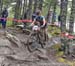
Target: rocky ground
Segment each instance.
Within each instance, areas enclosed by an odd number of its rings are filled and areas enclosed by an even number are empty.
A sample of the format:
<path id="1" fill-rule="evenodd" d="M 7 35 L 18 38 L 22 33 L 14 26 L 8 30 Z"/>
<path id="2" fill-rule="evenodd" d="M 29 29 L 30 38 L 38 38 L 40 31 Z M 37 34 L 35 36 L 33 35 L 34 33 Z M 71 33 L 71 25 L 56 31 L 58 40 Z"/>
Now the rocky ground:
<path id="1" fill-rule="evenodd" d="M 26 44 L 26 41 L 28 37 L 28 35 L 27 35 L 20 30 L 14 28 L 10 28 L 6 30 L 0 29 L 0 66 L 70 66 L 68 64 L 64 63 L 60 63 L 57 61 L 57 57 L 55 57 L 54 53 L 57 51 L 54 50 L 50 51 L 50 47 L 51 45 L 60 43 L 60 38 L 58 37 L 59 38 L 54 38 L 48 42 L 45 48 L 46 49 L 38 48 L 40 49 L 31 53 L 27 50 L 27 48 L 25 44 Z"/>

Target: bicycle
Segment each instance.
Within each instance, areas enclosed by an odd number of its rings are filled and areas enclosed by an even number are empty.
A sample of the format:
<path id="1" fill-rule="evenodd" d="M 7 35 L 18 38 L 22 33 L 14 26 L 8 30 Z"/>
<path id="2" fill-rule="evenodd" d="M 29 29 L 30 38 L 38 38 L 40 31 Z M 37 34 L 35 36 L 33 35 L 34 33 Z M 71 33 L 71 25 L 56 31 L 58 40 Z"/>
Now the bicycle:
<path id="1" fill-rule="evenodd" d="M 38 45 L 39 46 L 42 48 L 44 48 L 45 44 L 44 37 L 39 26 L 40 25 L 35 25 L 32 27 L 32 31 L 29 36 L 27 42 L 27 47 L 30 52 L 32 52 L 38 49 Z M 37 46 L 32 46 L 34 44 Z M 31 40 L 31 41 L 30 42 L 30 40 Z"/>

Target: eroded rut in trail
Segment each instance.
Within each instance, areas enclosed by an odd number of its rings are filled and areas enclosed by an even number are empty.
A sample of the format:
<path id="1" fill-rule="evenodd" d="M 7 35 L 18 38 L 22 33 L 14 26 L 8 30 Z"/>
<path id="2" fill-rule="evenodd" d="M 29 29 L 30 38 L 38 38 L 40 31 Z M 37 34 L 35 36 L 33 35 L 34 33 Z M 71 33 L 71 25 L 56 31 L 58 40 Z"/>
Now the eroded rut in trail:
<path id="1" fill-rule="evenodd" d="M 7 31 L 9 32 L 3 31 L 5 30 L 0 30 L 0 66 L 69 66 L 63 63 L 59 63 L 56 61 L 56 57 L 52 55 L 53 54 L 48 52 L 49 50 L 48 49 L 44 49 L 40 48 L 40 49 L 31 53 L 28 51 L 26 45 L 25 44 L 27 43 L 25 43 L 28 37 L 28 35 L 27 35 L 21 31 L 20 30 L 12 29 L 8 29 Z M 50 40 L 47 46 L 45 46 L 49 48 L 50 44 L 49 46 L 49 43 L 52 43 Z M 60 42 L 60 39 L 56 40 L 59 42 Z"/>

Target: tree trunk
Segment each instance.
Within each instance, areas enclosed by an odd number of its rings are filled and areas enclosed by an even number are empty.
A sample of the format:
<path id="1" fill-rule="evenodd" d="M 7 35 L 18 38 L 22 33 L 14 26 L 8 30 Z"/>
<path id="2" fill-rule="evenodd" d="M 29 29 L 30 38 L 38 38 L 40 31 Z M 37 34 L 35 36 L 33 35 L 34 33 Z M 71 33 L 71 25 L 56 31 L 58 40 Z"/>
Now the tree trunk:
<path id="1" fill-rule="evenodd" d="M 56 11 L 57 1 L 58 0 L 54 1 L 53 13 L 52 19 L 52 23 L 56 22 Z"/>
<path id="2" fill-rule="evenodd" d="M 49 4 L 48 12 L 51 8 L 51 6 L 53 1 L 51 0 Z"/>
<path id="3" fill-rule="evenodd" d="M 31 17 L 32 15 L 32 8 L 33 0 L 29 0 L 28 10 L 26 11 L 28 11 L 27 16 L 28 20 L 29 19 L 33 18 Z"/>
<path id="4" fill-rule="evenodd" d="M 60 14 L 61 26 L 61 32 L 66 32 L 66 22 L 67 10 L 68 0 L 61 0 L 61 9 Z M 64 44 L 63 47 L 64 55 L 67 55 L 68 53 L 68 41 L 67 37 L 63 37 L 62 39 L 61 37 L 61 43 Z"/>
<path id="5" fill-rule="evenodd" d="M 1 16 L 2 9 L 3 1 L 4 0 L 0 0 L 0 18 Z"/>
<path id="6" fill-rule="evenodd" d="M 34 11 L 32 12 L 35 12 L 38 6 L 38 0 L 34 0 Z"/>
<path id="7" fill-rule="evenodd" d="M 16 19 L 20 19 L 21 17 L 21 10 L 22 4 L 22 0 L 16 0 L 16 4 L 17 3 L 15 7 L 15 13 L 14 18 Z M 17 26 L 17 22 L 13 22 L 15 26 L 16 24 Z"/>
<path id="8" fill-rule="evenodd" d="M 44 0 L 39 0 L 39 8 L 42 12 L 43 1 Z"/>
<path id="9" fill-rule="evenodd" d="M 47 21 L 51 23 L 54 23 L 55 22 L 55 18 L 54 20 L 56 10 L 57 0 L 51 0 L 49 4 L 48 11 L 48 12 L 51 11 L 50 13 L 51 14 L 47 16 Z M 50 16 L 51 16 L 51 17 L 50 18 Z"/>
<path id="10" fill-rule="evenodd" d="M 67 12 L 67 8 L 68 0 L 61 0 L 61 13 L 60 11 L 61 19 L 61 32 L 65 32 L 66 30 L 66 20 Z"/>
<path id="11" fill-rule="evenodd" d="M 22 17 L 24 20 L 24 15 L 27 9 L 27 0 L 24 0 L 23 8 Z"/>
<path id="12" fill-rule="evenodd" d="M 72 5 L 70 18 L 69 30 L 70 33 L 73 33 L 74 24 L 75 12 L 75 0 L 72 0 Z"/>

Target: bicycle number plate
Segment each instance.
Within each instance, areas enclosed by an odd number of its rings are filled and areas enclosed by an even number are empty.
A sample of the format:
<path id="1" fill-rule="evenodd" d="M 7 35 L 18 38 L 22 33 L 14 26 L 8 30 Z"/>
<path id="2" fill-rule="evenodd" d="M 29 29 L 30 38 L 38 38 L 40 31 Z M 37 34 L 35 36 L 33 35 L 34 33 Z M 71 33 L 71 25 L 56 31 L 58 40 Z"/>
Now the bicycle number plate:
<path id="1" fill-rule="evenodd" d="M 35 26 L 33 26 L 32 30 L 37 30 L 35 31 L 39 30 L 39 28 L 36 24 Z"/>

